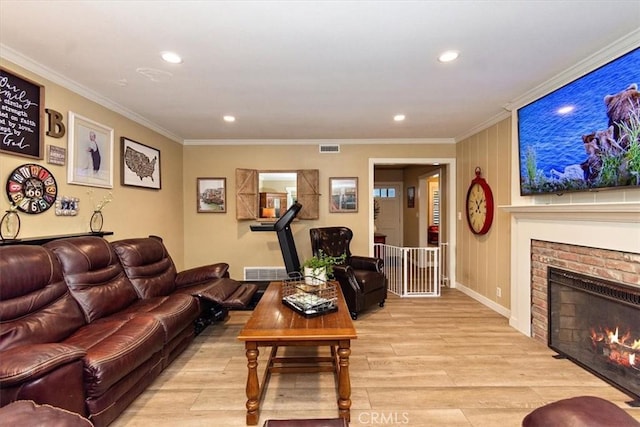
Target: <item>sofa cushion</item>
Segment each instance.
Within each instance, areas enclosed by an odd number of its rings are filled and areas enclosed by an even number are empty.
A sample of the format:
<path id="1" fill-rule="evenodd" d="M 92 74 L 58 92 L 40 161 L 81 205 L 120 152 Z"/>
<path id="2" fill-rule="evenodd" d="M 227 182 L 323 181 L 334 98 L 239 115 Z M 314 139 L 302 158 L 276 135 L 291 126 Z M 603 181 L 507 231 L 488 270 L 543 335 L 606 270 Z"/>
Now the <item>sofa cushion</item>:
<path id="1" fill-rule="evenodd" d="M 118 258 L 110 244 L 100 237 L 90 236 L 57 240 L 44 245 L 53 251 L 60 261 L 66 283 L 75 299 L 83 310 L 87 322 L 91 322 L 122 310 L 135 302 L 138 298 L 133 286 L 124 273 Z"/>
<path id="2" fill-rule="evenodd" d="M 159 321 L 152 316 L 146 315 L 139 315 L 127 320 L 115 320 L 103 319 L 87 325 L 63 342 L 84 349 L 87 353 L 84 359 L 84 378 L 86 395 L 90 398 L 100 396 L 105 393 L 108 389 L 162 349 L 165 333 Z"/>
<path id="3" fill-rule="evenodd" d="M 121 263 L 127 276 L 135 288 L 140 298 L 148 298 L 169 295 L 176 289 L 176 268 L 163 243 L 157 238 L 134 238 L 112 242 L 111 244 Z"/>
<path id="4" fill-rule="evenodd" d="M 71 296 L 62 276 L 60 266 L 54 254 L 41 246 L 16 245 L 0 247 L 0 339 L 0 352 L 14 347 L 32 344 L 53 343 L 60 341 L 69 336 L 85 323 L 84 316 L 77 303 Z"/>
<path id="5" fill-rule="evenodd" d="M 187 294 L 176 294 L 171 296 L 150 298 L 139 300 L 125 309 L 104 320 L 120 320 L 129 319 L 142 314 L 150 315 L 156 318 L 161 324 L 165 333 L 165 343 L 168 343 L 186 328 L 190 328 L 194 329 L 194 322 L 198 317 L 200 313 L 200 308 L 197 299 Z"/>

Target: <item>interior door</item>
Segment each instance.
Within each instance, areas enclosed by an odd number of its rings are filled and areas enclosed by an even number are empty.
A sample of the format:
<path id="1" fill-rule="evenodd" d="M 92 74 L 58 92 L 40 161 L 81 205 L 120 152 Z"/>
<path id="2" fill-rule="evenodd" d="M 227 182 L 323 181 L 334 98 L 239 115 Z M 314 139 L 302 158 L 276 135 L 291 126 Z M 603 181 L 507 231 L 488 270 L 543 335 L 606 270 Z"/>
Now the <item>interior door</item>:
<path id="1" fill-rule="evenodd" d="M 380 209 L 378 216 L 375 222 L 378 233 L 386 235 L 386 244 L 394 246 L 402 246 L 403 242 L 402 225 L 402 199 L 401 184 L 397 183 L 375 183 L 374 190 L 375 198 L 378 202 Z"/>

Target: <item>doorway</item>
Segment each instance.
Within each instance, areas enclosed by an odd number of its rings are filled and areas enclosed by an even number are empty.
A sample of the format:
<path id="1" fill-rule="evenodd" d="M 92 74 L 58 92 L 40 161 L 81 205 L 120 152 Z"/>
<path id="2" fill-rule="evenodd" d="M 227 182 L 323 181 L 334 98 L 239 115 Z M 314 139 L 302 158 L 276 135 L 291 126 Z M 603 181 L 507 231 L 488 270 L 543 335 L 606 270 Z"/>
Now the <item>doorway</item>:
<path id="1" fill-rule="evenodd" d="M 369 178 L 368 182 L 369 208 L 372 213 L 374 208 L 374 187 L 380 187 L 381 182 L 375 182 L 375 170 L 382 168 L 402 168 L 408 166 L 439 166 L 427 174 L 421 179 L 416 192 L 419 202 L 415 205 L 419 208 L 417 213 L 420 225 L 415 231 L 404 229 L 408 226 L 401 220 L 406 214 L 409 219 L 415 213 L 404 209 L 405 201 L 404 192 L 410 190 L 403 186 L 403 179 L 393 179 L 382 183 L 400 184 L 398 197 L 399 205 L 400 236 L 405 236 L 405 231 L 415 243 L 409 244 L 404 237 L 399 240 L 400 245 L 419 246 L 428 246 L 429 232 L 429 222 L 435 221 L 437 211 L 438 233 L 438 244 L 446 246 L 446 265 L 442 267 L 448 272 L 447 280 L 450 287 L 455 287 L 455 277 L 456 255 L 455 251 L 456 233 L 456 160 L 452 158 L 369 158 Z M 437 186 L 431 188 L 437 190 L 437 210 L 429 217 L 423 212 L 428 212 L 426 193 L 430 189 L 426 179 L 438 173 Z M 370 255 L 374 254 L 374 240 L 375 224 L 373 215 L 369 215 L 369 245 Z M 425 206 L 419 206 L 422 202 Z"/>

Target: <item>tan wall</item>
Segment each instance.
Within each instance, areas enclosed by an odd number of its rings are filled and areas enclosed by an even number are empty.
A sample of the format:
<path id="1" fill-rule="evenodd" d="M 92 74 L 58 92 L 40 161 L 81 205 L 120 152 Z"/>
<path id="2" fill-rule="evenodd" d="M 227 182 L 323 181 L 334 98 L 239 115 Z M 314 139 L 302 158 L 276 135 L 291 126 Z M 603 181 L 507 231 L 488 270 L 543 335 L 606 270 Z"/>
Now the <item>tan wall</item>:
<path id="1" fill-rule="evenodd" d="M 476 293 L 508 309 L 510 309 L 510 214 L 497 206 L 510 204 L 511 182 L 511 119 L 506 119 L 456 144 L 457 174 L 457 201 L 458 211 L 462 218 L 457 221 L 457 254 L 456 277 L 457 282 Z M 492 189 L 495 206 L 493 225 L 488 233 L 482 236 L 476 236 L 470 231 L 466 221 L 465 208 L 466 192 L 471 181 L 475 176 L 474 172 L 476 165 L 482 169 L 482 174 Z M 501 298 L 496 296 L 496 287 L 501 287 Z"/>
<path id="2" fill-rule="evenodd" d="M 0 64 L 15 73 L 44 85 L 45 93 L 45 107 L 61 112 L 68 131 L 68 112 L 70 111 L 114 129 L 114 172 L 113 201 L 104 208 L 104 230 L 113 231 L 114 235 L 108 239 L 112 240 L 146 236 L 152 234 L 162 236 L 178 268 L 182 268 L 184 256 L 183 247 L 183 167 L 181 145 L 102 106 L 45 79 L 3 60 Z M 29 237 L 88 232 L 90 218 L 93 208 L 88 191 L 94 189 L 93 200 L 97 202 L 110 191 L 106 189 L 67 184 L 67 167 L 54 165 L 46 163 L 46 154 L 42 160 L 0 153 L 0 176 L 3 190 L 0 199 L 0 208 L 3 212 L 10 204 L 4 188 L 9 174 L 16 167 L 26 163 L 37 163 L 51 171 L 57 182 L 59 196 L 71 196 L 80 198 L 79 215 L 71 217 L 56 216 L 53 207 L 41 214 L 31 215 L 20 213 L 21 223 L 20 237 Z M 158 191 L 120 185 L 120 139 L 121 135 L 160 150 L 161 156 L 162 189 Z M 67 135 L 59 139 L 46 136 L 44 146 L 45 154 L 48 144 L 67 148 Z M 46 129 L 48 122 L 46 118 L 42 124 Z"/>
<path id="3" fill-rule="evenodd" d="M 298 221 L 291 225 L 301 263 L 310 255 L 309 229 L 317 226 L 346 225 L 352 229 L 355 235 L 351 252 L 368 255 L 369 229 L 369 193 L 368 170 L 370 158 L 454 158 L 456 149 L 454 144 L 399 145 L 383 144 L 342 144 L 340 154 L 319 154 L 317 145 L 306 145 L 204 146 L 184 146 L 185 240 L 185 261 L 187 266 L 193 266 L 213 261 L 224 261 L 230 264 L 232 278 L 242 278 L 244 266 L 282 266 L 283 262 L 275 233 L 261 232 L 251 232 L 249 228 L 252 221 L 236 221 L 235 216 L 235 168 L 271 170 L 319 169 L 320 181 L 320 219 L 311 221 Z M 227 177 L 227 213 L 219 214 L 196 212 L 196 177 Z M 330 177 L 358 177 L 359 191 L 358 213 L 329 213 L 328 187 Z"/>
<path id="4" fill-rule="evenodd" d="M 252 233 L 249 228 L 251 221 L 236 221 L 235 216 L 235 168 L 252 168 L 261 170 L 320 169 L 320 220 L 298 221 L 292 226 L 301 262 L 310 255 L 309 229 L 316 226 L 345 225 L 353 229 L 355 236 L 352 246 L 354 253 L 368 254 L 369 198 L 369 158 L 454 158 L 457 148 L 452 144 L 342 144 L 340 154 L 319 154 L 317 145 L 183 146 L 123 116 L 3 59 L 2 66 L 20 75 L 45 85 L 45 107 L 61 112 L 67 126 L 69 110 L 114 129 L 114 178 L 113 201 L 104 208 L 104 229 L 115 233 L 109 240 L 146 236 L 152 234 L 162 236 L 179 269 L 223 260 L 230 264 L 232 277 L 241 278 L 244 266 L 277 266 L 283 264 L 275 233 Z M 50 170 L 57 180 L 59 196 L 71 196 L 80 198 L 79 214 L 74 217 L 56 216 L 53 208 L 39 215 L 21 214 L 22 225 L 19 237 L 29 237 L 87 232 L 93 206 L 87 191 L 93 190 L 93 200 L 98 201 L 110 190 L 66 183 L 67 167 L 47 164 L 45 159 L 37 161 L 24 157 L 1 153 L 0 158 L 0 177 L 4 183 L 14 168 L 25 163 L 38 163 Z M 157 191 L 120 185 L 120 139 L 121 135 L 161 150 L 162 189 Z M 227 214 L 196 213 L 196 177 L 225 177 L 227 181 Z M 355 177 L 359 178 L 359 208 L 357 213 L 328 213 L 328 177 Z M 67 148 L 67 135 L 59 139 L 45 136 L 45 146 L 54 145 Z M 0 200 L 0 209 L 4 211 L 10 204 L 4 195 Z"/>
<path id="5" fill-rule="evenodd" d="M 374 182 L 403 182 L 403 169 L 377 169 L 374 174 Z"/>

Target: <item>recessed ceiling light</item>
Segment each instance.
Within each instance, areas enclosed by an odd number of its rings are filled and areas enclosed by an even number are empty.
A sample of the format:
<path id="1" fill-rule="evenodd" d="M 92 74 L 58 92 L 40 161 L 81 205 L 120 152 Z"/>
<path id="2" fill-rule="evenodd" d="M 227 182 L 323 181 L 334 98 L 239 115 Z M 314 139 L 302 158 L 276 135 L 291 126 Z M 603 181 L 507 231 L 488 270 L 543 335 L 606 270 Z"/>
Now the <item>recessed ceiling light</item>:
<path id="1" fill-rule="evenodd" d="M 173 52 L 162 52 L 161 56 L 164 61 L 174 64 L 179 64 L 183 62 L 182 58 L 177 54 Z"/>
<path id="2" fill-rule="evenodd" d="M 459 52 L 454 50 L 450 50 L 442 53 L 438 58 L 439 61 L 444 63 L 453 61 L 454 60 L 458 58 L 459 54 Z"/>
<path id="3" fill-rule="evenodd" d="M 232 123 L 230 122 L 235 122 L 236 118 L 233 116 L 229 115 L 225 115 L 224 117 L 223 115 L 223 120 L 226 122 Z"/>
<path id="4" fill-rule="evenodd" d="M 406 117 L 402 114 L 398 114 L 393 117 L 394 121 L 399 122 L 404 121 Z"/>

